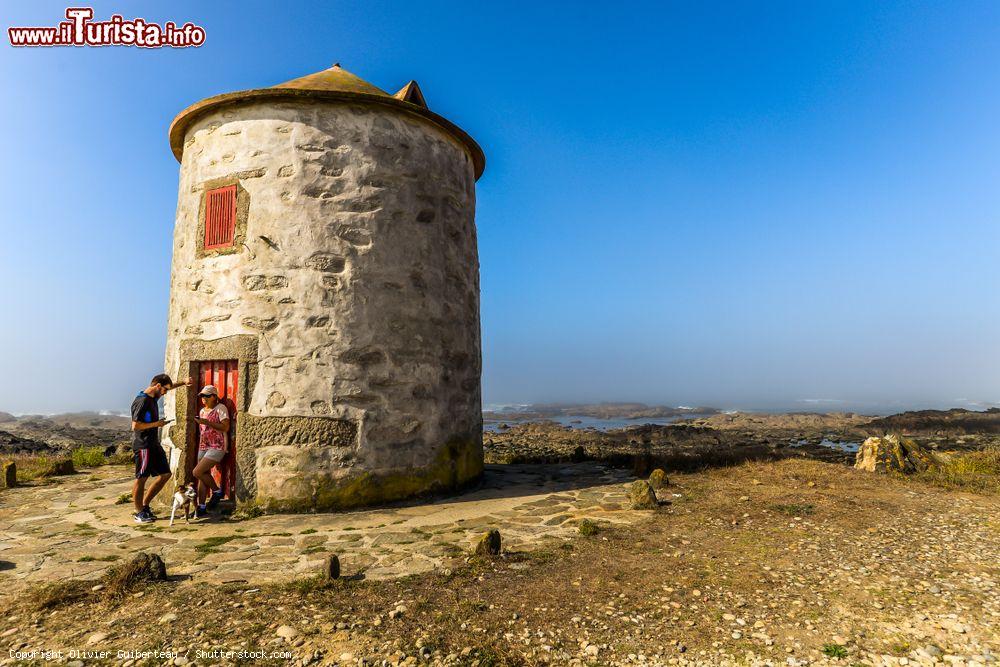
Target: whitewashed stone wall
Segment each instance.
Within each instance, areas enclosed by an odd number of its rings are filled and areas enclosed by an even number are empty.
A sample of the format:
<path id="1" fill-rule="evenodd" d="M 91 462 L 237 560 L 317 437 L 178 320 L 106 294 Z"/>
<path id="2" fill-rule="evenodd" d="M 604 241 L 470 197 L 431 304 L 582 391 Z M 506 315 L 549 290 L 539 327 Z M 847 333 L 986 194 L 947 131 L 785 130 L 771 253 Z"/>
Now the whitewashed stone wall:
<path id="1" fill-rule="evenodd" d="M 247 385 L 246 408 L 251 418 L 343 419 L 358 426 L 352 442 L 264 442 L 249 436 L 239 461 L 246 493 L 290 509 L 344 505 L 319 499 L 331 483 L 348 482 L 365 472 L 377 476 L 416 475 L 439 462 L 445 443 L 462 441 L 477 449 L 481 470 L 480 343 L 478 255 L 474 220 L 475 182 L 472 163 L 464 147 L 436 125 L 391 109 L 338 102 L 248 103 L 217 110 L 192 123 L 185 140 L 174 239 L 166 369 L 172 376 L 186 377 L 181 341 L 212 341 L 242 334 L 257 337 L 256 381 Z M 206 183 L 236 177 L 248 197 L 244 246 L 232 254 L 198 256 L 198 219 Z M 167 396 L 166 416 L 177 414 L 174 393 Z M 385 490 L 386 495 L 408 495 L 414 486 L 403 484 L 401 493 Z M 172 429 L 169 438 L 181 441 L 180 429 Z"/>

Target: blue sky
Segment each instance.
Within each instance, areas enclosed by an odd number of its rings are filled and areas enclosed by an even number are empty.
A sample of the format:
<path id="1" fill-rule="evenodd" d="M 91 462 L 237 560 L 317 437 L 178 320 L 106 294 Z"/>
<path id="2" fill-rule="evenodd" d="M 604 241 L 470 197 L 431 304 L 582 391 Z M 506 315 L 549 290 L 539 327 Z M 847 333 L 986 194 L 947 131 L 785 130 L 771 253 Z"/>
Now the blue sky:
<path id="1" fill-rule="evenodd" d="M 279 83 L 337 62 L 387 91 L 418 79 L 431 107 L 470 131 L 487 153 L 487 169 L 478 186 L 485 402 L 617 400 L 753 407 L 811 408 L 945 406 L 1000 402 L 1000 242 L 1000 86 L 1000 4 L 992 2 L 502 3 L 403 3 L 139 2 L 93 3 L 98 20 L 114 14 L 204 25 L 208 41 L 198 49 L 73 48 L 19 49 L 0 44 L 4 157 L 0 164 L 0 411 L 124 410 L 134 392 L 162 365 L 178 166 L 167 146 L 167 125 L 180 108 L 212 94 Z M 67 5 L 38 0 L 5 4 L 3 25 L 56 25 Z"/>

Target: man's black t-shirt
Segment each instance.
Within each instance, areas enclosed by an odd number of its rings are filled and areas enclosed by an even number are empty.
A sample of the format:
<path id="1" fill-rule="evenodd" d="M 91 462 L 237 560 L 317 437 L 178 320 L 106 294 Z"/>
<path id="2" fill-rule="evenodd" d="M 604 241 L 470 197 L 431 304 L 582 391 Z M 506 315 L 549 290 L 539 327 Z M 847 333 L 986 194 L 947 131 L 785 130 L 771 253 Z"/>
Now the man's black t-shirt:
<path id="1" fill-rule="evenodd" d="M 131 408 L 131 417 L 134 422 L 149 423 L 159 421 L 159 416 L 157 400 L 151 397 L 144 392 L 140 392 L 133 401 Z M 158 428 L 150 428 L 140 431 L 135 431 L 132 449 L 137 450 L 146 449 L 152 445 L 160 446 L 160 433 Z"/>

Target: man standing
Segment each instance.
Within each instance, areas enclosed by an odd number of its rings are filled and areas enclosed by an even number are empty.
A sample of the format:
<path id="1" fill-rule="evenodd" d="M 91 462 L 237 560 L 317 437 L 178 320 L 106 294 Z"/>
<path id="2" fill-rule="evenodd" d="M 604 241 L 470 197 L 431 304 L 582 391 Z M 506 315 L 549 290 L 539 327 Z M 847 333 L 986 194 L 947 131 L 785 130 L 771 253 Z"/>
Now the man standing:
<path id="1" fill-rule="evenodd" d="M 193 378 L 183 383 L 173 383 L 167 374 L 159 374 L 152 378 L 148 387 L 137 395 L 131 406 L 131 428 L 134 433 L 133 448 L 135 463 L 135 480 L 132 493 L 136 512 L 133 519 L 138 523 L 148 523 L 156 520 L 150 509 L 151 501 L 169 480 L 171 473 L 166 455 L 161 445 L 159 429 L 168 423 L 160 419 L 157 401 L 169 391 L 179 387 L 193 384 Z M 144 488 L 148 477 L 156 477 L 149 489 Z"/>

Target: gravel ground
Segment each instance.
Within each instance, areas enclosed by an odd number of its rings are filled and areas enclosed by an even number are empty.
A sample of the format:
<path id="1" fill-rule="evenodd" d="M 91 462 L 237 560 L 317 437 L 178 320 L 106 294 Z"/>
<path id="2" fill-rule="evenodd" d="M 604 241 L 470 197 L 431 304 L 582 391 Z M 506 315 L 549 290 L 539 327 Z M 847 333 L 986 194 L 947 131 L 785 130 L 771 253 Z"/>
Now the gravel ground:
<path id="1" fill-rule="evenodd" d="M 659 497 L 670 502 L 633 526 L 602 526 L 593 536 L 575 535 L 553 549 L 505 553 L 500 559 L 471 560 L 458 568 L 390 581 L 364 581 L 357 571 L 328 586 L 304 579 L 280 584 L 227 586 L 179 581 L 155 585 L 118 601 L 87 589 L 86 597 L 40 610 L 38 595 L 25 595 L 9 610 L 0 635 L 0 650 L 111 650 L 107 663 L 138 665 L 114 657 L 114 650 L 169 650 L 178 657 L 147 659 L 147 664 L 249 664 L 250 659 L 211 653 L 214 649 L 264 651 L 269 655 L 254 664 L 645 665 L 989 665 L 1000 648 L 1000 498 L 949 491 L 811 460 L 786 460 L 674 475 Z"/>

